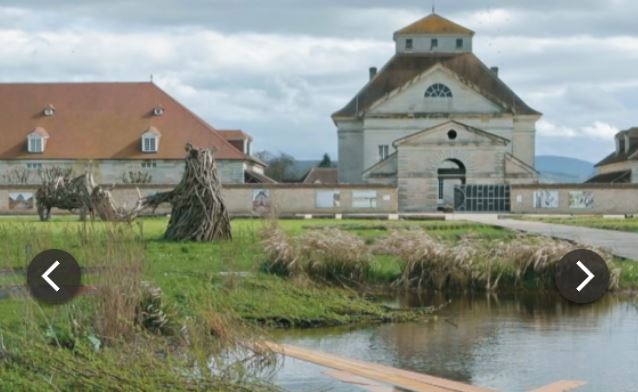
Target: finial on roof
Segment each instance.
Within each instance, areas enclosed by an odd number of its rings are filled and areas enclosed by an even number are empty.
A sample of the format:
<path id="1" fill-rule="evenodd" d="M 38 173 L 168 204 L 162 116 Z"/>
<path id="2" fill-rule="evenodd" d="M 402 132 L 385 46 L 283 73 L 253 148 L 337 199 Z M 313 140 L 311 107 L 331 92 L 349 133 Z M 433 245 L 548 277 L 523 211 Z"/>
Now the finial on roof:
<path id="1" fill-rule="evenodd" d="M 153 75 L 151 72 L 150 77 L 150 82 L 153 82 Z"/>
<path id="2" fill-rule="evenodd" d="M 434 0 L 432 0 L 432 14 L 435 14 L 435 5 L 436 1 Z"/>

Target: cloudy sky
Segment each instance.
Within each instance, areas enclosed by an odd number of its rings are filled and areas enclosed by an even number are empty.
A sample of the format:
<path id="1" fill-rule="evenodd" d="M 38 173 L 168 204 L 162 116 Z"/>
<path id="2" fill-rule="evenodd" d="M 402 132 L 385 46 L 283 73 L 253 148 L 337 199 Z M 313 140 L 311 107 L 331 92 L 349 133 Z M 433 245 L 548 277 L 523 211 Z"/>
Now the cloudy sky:
<path id="1" fill-rule="evenodd" d="M 288 152 L 301 159 L 319 158 L 325 151 L 336 157 L 336 131 L 329 115 L 344 105 L 366 83 L 368 66 L 382 66 L 393 54 L 392 32 L 430 13 L 431 1 L 417 0 L 180 0 L 129 1 L 125 0 L 2 0 L 0 7 L 0 82 L 44 81 L 147 81 L 152 73 L 154 82 L 218 128 L 241 128 L 255 136 L 255 149 Z M 635 26 L 638 2 L 630 0 L 538 0 L 534 2 L 518 0 L 437 0 L 437 13 L 475 30 L 474 51 L 487 65 L 499 65 L 501 78 L 531 106 L 545 114 L 538 124 L 537 153 L 563 155 L 596 162 L 613 149 L 613 133 L 638 123 L 638 92 L 638 31 Z"/>

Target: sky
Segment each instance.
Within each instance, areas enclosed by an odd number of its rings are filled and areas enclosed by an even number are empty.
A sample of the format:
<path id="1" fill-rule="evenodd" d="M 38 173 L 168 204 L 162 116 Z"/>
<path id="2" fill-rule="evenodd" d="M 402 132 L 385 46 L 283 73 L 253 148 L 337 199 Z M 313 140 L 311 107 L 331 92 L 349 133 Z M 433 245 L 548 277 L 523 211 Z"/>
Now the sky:
<path id="1" fill-rule="evenodd" d="M 243 129 L 254 137 L 253 151 L 287 152 L 300 159 L 320 159 L 324 152 L 337 157 L 337 133 L 330 115 L 345 105 L 367 81 L 369 66 L 382 67 L 394 54 L 393 32 L 430 13 L 433 0 L 269 0 L 155 0 L 151 1 L 97 0 L 1 0 L 0 5 L 0 82 L 126 81 L 152 81 L 218 129 Z M 614 149 L 613 135 L 618 131 L 638 124 L 638 114 L 633 110 L 638 102 L 638 30 L 635 26 L 638 4 L 635 0 L 538 0 L 533 2 L 526 0 L 437 0 L 436 13 L 474 30 L 474 52 L 486 65 L 500 67 L 499 75 L 528 105 L 545 114 L 537 124 L 537 154 L 561 155 L 597 162 Z"/>

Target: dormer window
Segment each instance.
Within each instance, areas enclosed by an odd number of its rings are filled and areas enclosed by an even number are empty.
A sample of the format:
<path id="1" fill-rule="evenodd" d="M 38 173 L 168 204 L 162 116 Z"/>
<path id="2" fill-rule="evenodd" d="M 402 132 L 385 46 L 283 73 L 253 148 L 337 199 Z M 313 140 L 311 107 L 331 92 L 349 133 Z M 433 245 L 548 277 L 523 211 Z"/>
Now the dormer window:
<path id="1" fill-rule="evenodd" d="M 45 116 L 50 117 L 54 115 L 55 113 L 55 108 L 51 105 L 50 104 L 46 107 L 44 108 L 43 113 Z"/>
<path id="2" fill-rule="evenodd" d="M 410 39 L 406 39 L 405 44 L 405 49 L 408 50 L 412 50 L 413 48 L 413 39 L 409 38 Z"/>
<path id="3" fill-rule="evenodd" d="M 141 148 L 142 152 L 149 153 L 153 153 L 158 152 L 159 148 L 159 142 L 161 135 L 155 127 L 151 127 L 142 135 L 141 142 Z"/>
<path id="4" fill-rule="evenodd" d="M 49 136 L 47 132 L 42 128 L 38 127 L 31 132 L 27 137 L 27 151 L 30 153 L 43 153 L 46 147 L 46 141 Z"/>
<path id="5" fill-rule="evenodd" d="M 28 152 L 33 153 L 42 153 L 44 150 L 43 145 L 44 145 L 42 136 L 33 136 L 28 138 Z"/>
<path id="6" fill-rule="evenodd" d="M 145 152 L 157 152 L 158 148 L 158 144 L 157 137 L 155 136 L 146 136 L 143 138 L 142 151 Z"/>
<path id="7" fill-rule="evenodd" d="M 165 113 L 165 109 L 163 106 L 157 105 L 159 106 L 154 107 L 153 111 L 153 115 L 156 116 L 161 116 Z"/>

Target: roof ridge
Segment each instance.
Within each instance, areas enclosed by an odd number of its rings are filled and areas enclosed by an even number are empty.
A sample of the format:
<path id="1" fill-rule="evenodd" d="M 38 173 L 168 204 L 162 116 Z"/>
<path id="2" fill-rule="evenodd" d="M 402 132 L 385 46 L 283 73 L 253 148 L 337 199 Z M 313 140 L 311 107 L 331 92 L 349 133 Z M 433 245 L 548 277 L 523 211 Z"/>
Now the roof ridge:
<path id="1" fill-rule="evenodd" d="M 407 34 L 467 34 L 474 35 L 475 32 L 470 29 L 463 26 L 434 12 L 432 12 L 426 16 L 396 31 L 394 35 Z"/>
<path id="2" fill-rule="evenodd" d="M 154 83 L 150 82 L 151 85 L 163 94 L 175 104 L 179 107 L 184 110 L 189 114 L 197 121 L 206 128 L 219 137 L 219 139 L 234 151 L 236 151 L 242 155 L 245 158 L 249 157 L 248 155 L 238 150 L 225 138 L 210 124 L 204 120 L 198 115 L 193 112 L 170 95 Z"/>

